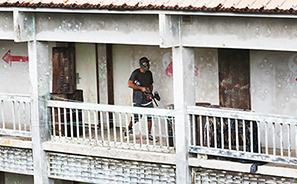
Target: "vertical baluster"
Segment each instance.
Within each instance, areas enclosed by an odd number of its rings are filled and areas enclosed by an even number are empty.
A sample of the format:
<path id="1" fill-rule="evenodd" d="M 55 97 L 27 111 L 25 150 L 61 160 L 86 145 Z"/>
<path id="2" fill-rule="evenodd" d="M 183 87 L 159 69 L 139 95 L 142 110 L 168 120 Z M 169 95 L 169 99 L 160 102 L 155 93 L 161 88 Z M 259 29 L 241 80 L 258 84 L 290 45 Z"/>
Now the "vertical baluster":
<path id="1" fill-rule="evenodd" d="M 152 122 L 151 128 L 152 132 L 151 132 L 153 136 L 154 147 L 156 150 L 156 142 L 155 129 L 155 121 L 153 115 L 152 117 L 152 121 L 151 124 Z"/>
<path id="2" fill-rule="evenodd" d="M 109 116 L 109 112 L 106 112 L 107 122 L 107 132 L 108 136 L 107 134 L 108 138 L 108 146 L 110 146 L 110 140 L 111 142 L 110 135 L 110 127 Z"/>
<path id="3" fill-rule="evenodd" d="M 123 147 L 123 135 L 122 137 L 123 133 L 122 135 L 123 130 L 122 125 L 123 127 L 122 120 L 122 113 L 119 113 L 119 124 L 120 128 L 119 126 L 120 130 L 120 141 L 121 145 L 120 143 L 121 147 Z"/>
<path id="4" fill-rule="evenodd" d="M 28 114 L 29 118 L 28 117 L 29 121 L 30 130 L 31 132 L 31 109 L 32 111 L 31 106 L 31 102 L 29 102 L 29 110 Z"/>
<path id="5" fill-rule="evenodd" d="M 210 126 L 209 128 L 210 124 L 209 123 L 209 118 L 210 117 L 206 116 L 206 121 L 207 135 L 207 146 L 209 149 L 210 145 L 210 141 L 209 134 L 210 134 L 209 130 Z"/>
<path id="6" fill-rule="evenodd" d="M 192 137 L 191 135 L 192 145 L 195 146 L 196 146 L 196 133 L 195 129 L 196 131 L 195 119 L 195 115 L 188 115 L 192 117 L 192 119 L 191 117 L 192 121 L 190 121 L 192 125 L 191 128 L 192 126 Z"/>
<path id="7" fill-rule="evenodd" d="M 225 125 L 223 121 L 223 119 L 224 118 L 220 117 L 221 129 L 221 148 L 224 149 L 224 125 Z"/>
<path id="8" fill-rule="evenodd" d="M 72 109 L 69 108 L 70 123 L 70 130 L 71 140 L 72 144 L 74 141 L 73 137 L 74 133 L 73 130 L 74 132 L 73 127 L 73 120 Z"/>
<path id="9" fill-rule="evenodd" d="M 113 124 L 114 138 L 114 143 L 116 147 L 117 138 L 116 135 L 116 119 L 115 112 L 112 113 L 113 119 Z"/>
<path id="10" fill-rule="evenodd" d="M 203 147 L 203 131 L 202 124 L 203 124 L 202 120 L 202 116 L 200 114 L 199 117 L 199 122 L 200 136 L 199 134 L 200 138 L 200 146 Z"/>
<path id="11" fill-rule="evenodd" d="M 1 105 L 2 119 L 2 124 L 4 130 L 5 128 L 5 122 L 4 109 L 4 102 L 5 101 L 1 100 Z"/>
<path id="12" fill-rule="evenodd" d="M 85 132 L 86 134 L 85 130 L 86 132 L 85 127 L 86 129 L 85 122 L 85 111 L 82 109 L 81 108 L 82 114 L 82 124 L 83 138 L 83 144 L 87 143 L 85 142 L 86 140 L 85 141 L 86 137 L 86 136 Z"/>
<path id="13" fill-rule="evenodd" d="M 281 156 L 283 156 L 283 123 L 280 123 L 280 147 L 281 151 L 280 149 L 281 153 Z"/>
<path id="14" fill-rule="evenodd" d="M 243 152 L 246 152 L 246 145 L 247 147 L 246 142 L 246 120 L 242 119 L 243 127 Z M 251 138 L 253 134 L 251 133 L 253 132 L 250 132 L 250 136 Z M 250 146 L 252 147 L 251 143 Z M 252 123 L 252 121 L 249 122 Z"/>
<path id="15" fill-rule="evenodd" d="M 297 126 L 296 122 L 294 122 L 295 126 L 294 125 L 295 129 L 295 155 L 297 158 Z"/>
<path id="16" fill-rule="evenodd" d="M 21 109 L 20 102 L 18 101 L 16 102 L 17 104 L 18 118 L 18 126 L 20 132 L 22 130 L 21 125 Z"/>
<path id="17" fill-rule="evenodd" d="M 78 109 L 75 109 L 76 113 L 76 123 L 77 127 L 76 125 L 77 133 L 77 143 L 79 143 L 79 134 L 80 136 L 79 128 L 80 124 L 79 126 L 79 120 Z"/>
<path id="18" fill-rule="evenodd" d="M 276 137 L 275 132 L 275 122 L 272 122 L 272 129 L 273 143 L 273 154 L 275 157 L 276 153 L 276 146 L 275 135 Z"/>
<path id="19" fill-rule="evenodd" d="M 288 137 L 288 157 L 291 157 L 291 139 L 290 141 L 291 133 L 290 125 L 291 124 L 287 123 Z"/>
<path id="20" fill-rule="evenodd" d="M 239 120 L 235 119 L 235 140 L 236 144 L 235 142 L 236 146 L 236 151 L 239 151 L 239 141 L 238 126 L 238 121 Z"/>
<path id="21" fill-rule="evenodd" d="M 257 140 L 258 144 L 257 143 L 258 147 L 258 152 L 260 155 L 261 151 L 261 132 L 260 121 L 257 121 L 257 124 L 258 136 Z"/>
<path id="22" fill-rule="evenodd" d="M 145 128 L 144 128 L 146 136 L 147 145 L 149 145 L 149 141 L 148 134 L 149 130 L 148 129 L 148 124 L 147 115 L 144 115 L 145 123 Z"/>
<path id="23" fill-rule="evenodd" d="M 101 132 L 102 146 L 104 146 L 104 142 L 105 138 L 104 135 L 105 137 L 104 132 L 104 125 L 103 120 L 104 116 L 103 118 L 103 113 L 104 112 L 100 111 L 100 122 L 101 126 L 100 129 L 101 127 Z"/>
<path id="24" fill-rule="evenodd" d="M 98 146 L 98 127 L 97 129 L 98 123 L 98 118 L 97 117 L 98 111 L 95 110 L 93 111 L 94 115 L 94 124 L 95 128 L 94 126 L 95 130 L 95 145 Z"/>
<path id="25" fill-rule="evenodd" d="M 24 131 L 27 131 L 27 124 L 26 115 L 26 111 L 27 107 L 26 106 L 26 102 L 23 102 L 23 112 L 24 126 Z"/>
<path id="26" fill-rule="evenodd" d="M 162 134 L 161 124 L 161 120 L 160 116 L 158 116 L 158 120 L 159 134 L 160 146 L 163 147 Z M 165 121 L 165 133 L 166 137 L 167 147 L 169 150 L 169 138 L 168 131 L 169 129 L 168 124 L 167 120 L 168 122 L 167 118 L 163 121 Z"/>
<path id="27" fill-rule="evenodd" d="M 229 150 L 231 150 L 231 129 L 230 120 L 228 117 L 228 138 Z"/>
<path id="28" fill-rule="evenodd" d="M 132 134 L 133 136 L 133 144 L 134 148 L 136 144 L 135 131 L 134 127 L 135 125 L 135 118 L 133 114 L 132 119 L 133 120 L 132 123 L 133 130 L 134 130 Z M 140 121 L 139 113 L 138 115 L 137 113 L 138 119 Z"/>
<path id="29" fill-rule="evenodd" d="M 214 147 L 217 148 L 217 126 L 216 117 L 213 117 L 214 127 Z"/>
<path id="30" fill-rule="evenodd" d="M 67 121 L 67 117 L 66 108 L 64 108 L 64 124 L 65 136 L 67 139 L 68 135 L 67 128 L 68 124 Z"/>
<path id="31" fill-rule="evenodd" d="M 125 120 L 126 124 L 125 122 L 126 126 L 126 133 L 127 143 L 129 147 L 129 135 L 130 137 L 129 132 L 129 122 L 128 115 L 129 114 L 125 113 Z M 131 121 L 132 119 L 132 122 L 134 122 L 133 115 L 132 113 L 131 119 L 132 117 Z"/>
<path id="32" fill-rule="evenodd" d="M 268 154 L 268 131 L 267 133 L 268 129 L 267 131 L 268 127 L 267 126 L 268 122 L 266 120 L 265 122 L 265 146 L 267 156 Z"/>
<path id="33" fill-rule="evenodd" d="M 16 130 L 16 126 L 15 115 L 16 117 L 15 112 L 15 101 L 12 101 L 12 107 L 13 121 L 13 130 Z"/>
<path id="34" fill-rule="evenodd" d="M 251 153 L 254 153 L 254 139 L 253 141 L 254 137 L 253 134 L 254 136 L 254 132 L 253 121 L 249 121 L 250 123 L 250 128 L 251 130 L 250 135 L 250 139 L 251 143 L 250 144 L 251 148 L 250 146 L 251 150 Z"/>
<path id="35" fill-rule="evenodd" d="M 61 142 L 61 132 L 62 134 L 61 129 L 61 119 L 60 106 L 58 109 L 58 123 L 59 131 L 58 129 L 59 135 L 59 136 Z"/>
<path id="36" fill-rule="evenodd" d="M 55 114 L 54 107 L 50 108 L 52 109 L 52 119 L 53 133 L 53 137 L 57 136 L 56 135 L 55 124 Z M 30 118 L 30 120 L 31 120 L 31 119 Z"/>
<path id="37" fill-rule="evenodd" d="M 91 121 L 91 117 L 90 110 L 87 110 L 88 116 L 88 120 L 89 134 L 89 142 L 91 145 L 92 138 L 92 134 L 91 130 L 92 126 Z"/>

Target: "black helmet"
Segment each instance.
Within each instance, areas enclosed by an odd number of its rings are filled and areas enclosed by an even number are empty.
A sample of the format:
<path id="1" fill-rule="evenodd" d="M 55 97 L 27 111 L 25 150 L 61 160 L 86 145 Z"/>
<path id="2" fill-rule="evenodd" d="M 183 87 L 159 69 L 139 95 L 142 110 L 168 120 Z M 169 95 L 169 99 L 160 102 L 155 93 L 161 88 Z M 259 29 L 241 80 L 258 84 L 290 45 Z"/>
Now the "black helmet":
<path id="1" fill-rule="evenodd" d="M 149 71 L 150 66 L 149 61 L 146 57 L 142 57 L 141 59 L 140 57 L 139 63 L 141 68 L 145 71 Z"/>

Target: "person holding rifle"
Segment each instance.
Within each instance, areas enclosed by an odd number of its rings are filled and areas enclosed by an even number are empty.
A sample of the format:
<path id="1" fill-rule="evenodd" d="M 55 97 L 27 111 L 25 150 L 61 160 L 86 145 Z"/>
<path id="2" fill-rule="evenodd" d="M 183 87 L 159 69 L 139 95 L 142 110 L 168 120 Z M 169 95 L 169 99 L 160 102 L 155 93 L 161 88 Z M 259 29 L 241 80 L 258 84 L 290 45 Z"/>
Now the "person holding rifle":
<path id="1" fill-rule="evenodd" d="M 152 108 L 154 107 L 152 101 L 153 97 L 154 96 L 150 95 L 153 90 L 153 77 L 152 72 L 148 69 L 150 69 L 150 65 L 149 60 L 145 57 L 143 57 L 139 59 L 140 68 L 135 69 L 130 76 L 129 80 L 128 81 L 128 87 L 132 88 L 133 90 L 133 107 L 143 107 Z M 148 116 L 147 118 L 148 122 L 148 131 L 149 135 L 148 136 L 149 140 L 153 140 L 153 136 L 151 134 L 152 121 L 152 117 Z M 132 127 L 132 117 L 129 125 L 128 130 L 125 131 L 124 136 L 129 136 L 129 134 L 133 134 Z M 138 122 L 139 120 L 139 116 L 138 114 L 134 114 L 134 123 Z"/>

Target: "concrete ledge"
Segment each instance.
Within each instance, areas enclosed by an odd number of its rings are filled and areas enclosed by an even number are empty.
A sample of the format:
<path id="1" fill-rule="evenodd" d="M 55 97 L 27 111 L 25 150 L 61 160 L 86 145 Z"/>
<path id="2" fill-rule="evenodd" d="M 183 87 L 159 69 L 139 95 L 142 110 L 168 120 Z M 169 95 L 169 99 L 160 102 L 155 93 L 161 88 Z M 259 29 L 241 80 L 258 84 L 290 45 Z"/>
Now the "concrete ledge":
<path id="1" fill-rule="evenodd" d="M 32 149 L 33 145 L 32 147 L 32 141 L 29 141 L 28 138 L 23 138 L 7 137 L 0 137 L 0 146 L 15 147 L 21 148 L 25 148 Z"/>
<path id="2" fill-rule="evenodd" d="M 253 163 L 242 163 L 229 161 L 217 160 L 209 159 L 193 158 L 189 158 L 189 165 L 193 167 L 199 167 L 213 169 L 231 171 L 235 172 L 239 172 L 250 173 L 250 168 L 252 164 Z M 297 166 L 287 165 L 276 164 L 272 163 L 271 163 L 266 164 L 261 166 L 258 166 L 258 171 L 251 174 L 267 175 L 292 178 L 297 178 Z"/>
<path id="3" fill-rule="evenodd" d="M 102 157 L 109 158 L 128 160 L 154 163 L 158 163 L 175 165 L 175 158 L 176 160 L 175 154 L 169 153 L 162 153 L 154 152 L 142 151 L 130 150 L 113 148 L 99 147 L 94 147 L 82 145 L 68 144 L 58 143 L 48 142 L 44 142 L 43 144 L 43 148 L 45 151 L 60 152 L 64 153 L 73 154 L 85 155 Z"/>

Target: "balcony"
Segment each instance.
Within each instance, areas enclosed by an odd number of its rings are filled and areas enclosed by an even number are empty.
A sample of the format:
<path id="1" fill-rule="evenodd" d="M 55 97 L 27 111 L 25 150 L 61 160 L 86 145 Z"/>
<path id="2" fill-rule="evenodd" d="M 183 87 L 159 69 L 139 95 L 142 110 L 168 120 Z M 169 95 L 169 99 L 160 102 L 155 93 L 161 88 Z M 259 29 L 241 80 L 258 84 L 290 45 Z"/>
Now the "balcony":
<path id="1" fill-rule="evenodd" d="M 48 177 L 54 179 L 94 182 L 103 182 L 108 176 L 110 181 L 142 181 L 162 183 L 166 181 L 174 183 L 176 175 L 175 159 L 176 153 L 176 145 L 175 138 L 179 131 L 175 126 L 175 111 L 171 109 L 151 109 L 122 106 L 50 100 L 47 104 L 47 128 L 50 133 L 50 139 L 42 144 L 47 156 L 48 172 Z M 268 162 L 266 171 L 260 171 L 266 174 L 273 173 L 280 177 L 293 177 L 296 164 L 296 151 L 297 145 L 296 118 L 273 115 L 259 114 L 255 112 L 205 106 L 188 106 L 186 112 L 188 117 L 189 127 L 188 131 L 190 138 L 188 151 L 190 155 L 189 162 L 193 179 L 197 183 L 203 180 L 201 173 L 216 173 L 220 170 L 234 171 L 235 166 L 237 171 L 244 172 L 245 165 L 237 165 L 241 163 Z M 1 98 L 0 152 L 2 156 L 0 169 L 4 171 L 30 175 L 33 175 L 33 151 L 30 118 L 30 111 L 31 101 L 29 96 L 1 94 Z M 126 137 L 124 133 L 131 119 L 135 120 L 133 114 L 141 115 L 142 119 L 133 126 L 133 134 Z M 152 126 L 151 133 L 155 139 L 148 140 L 148 117 L 152 117 Z M 286 169 L 286 173 L 277 173 L 279 168 Z M 276 164 L 284 165 L 275 169 Z M 286 181 L 281 178 L 276 178 L 280 181 Z M 130 170 L 124 169 L 129 166 Z M 252 179 L 254 176 L 247 176 Z M 215 160 L 211 158 L 221 158 Z M 235 174 L 238 178 L 240 174 Z"/>

